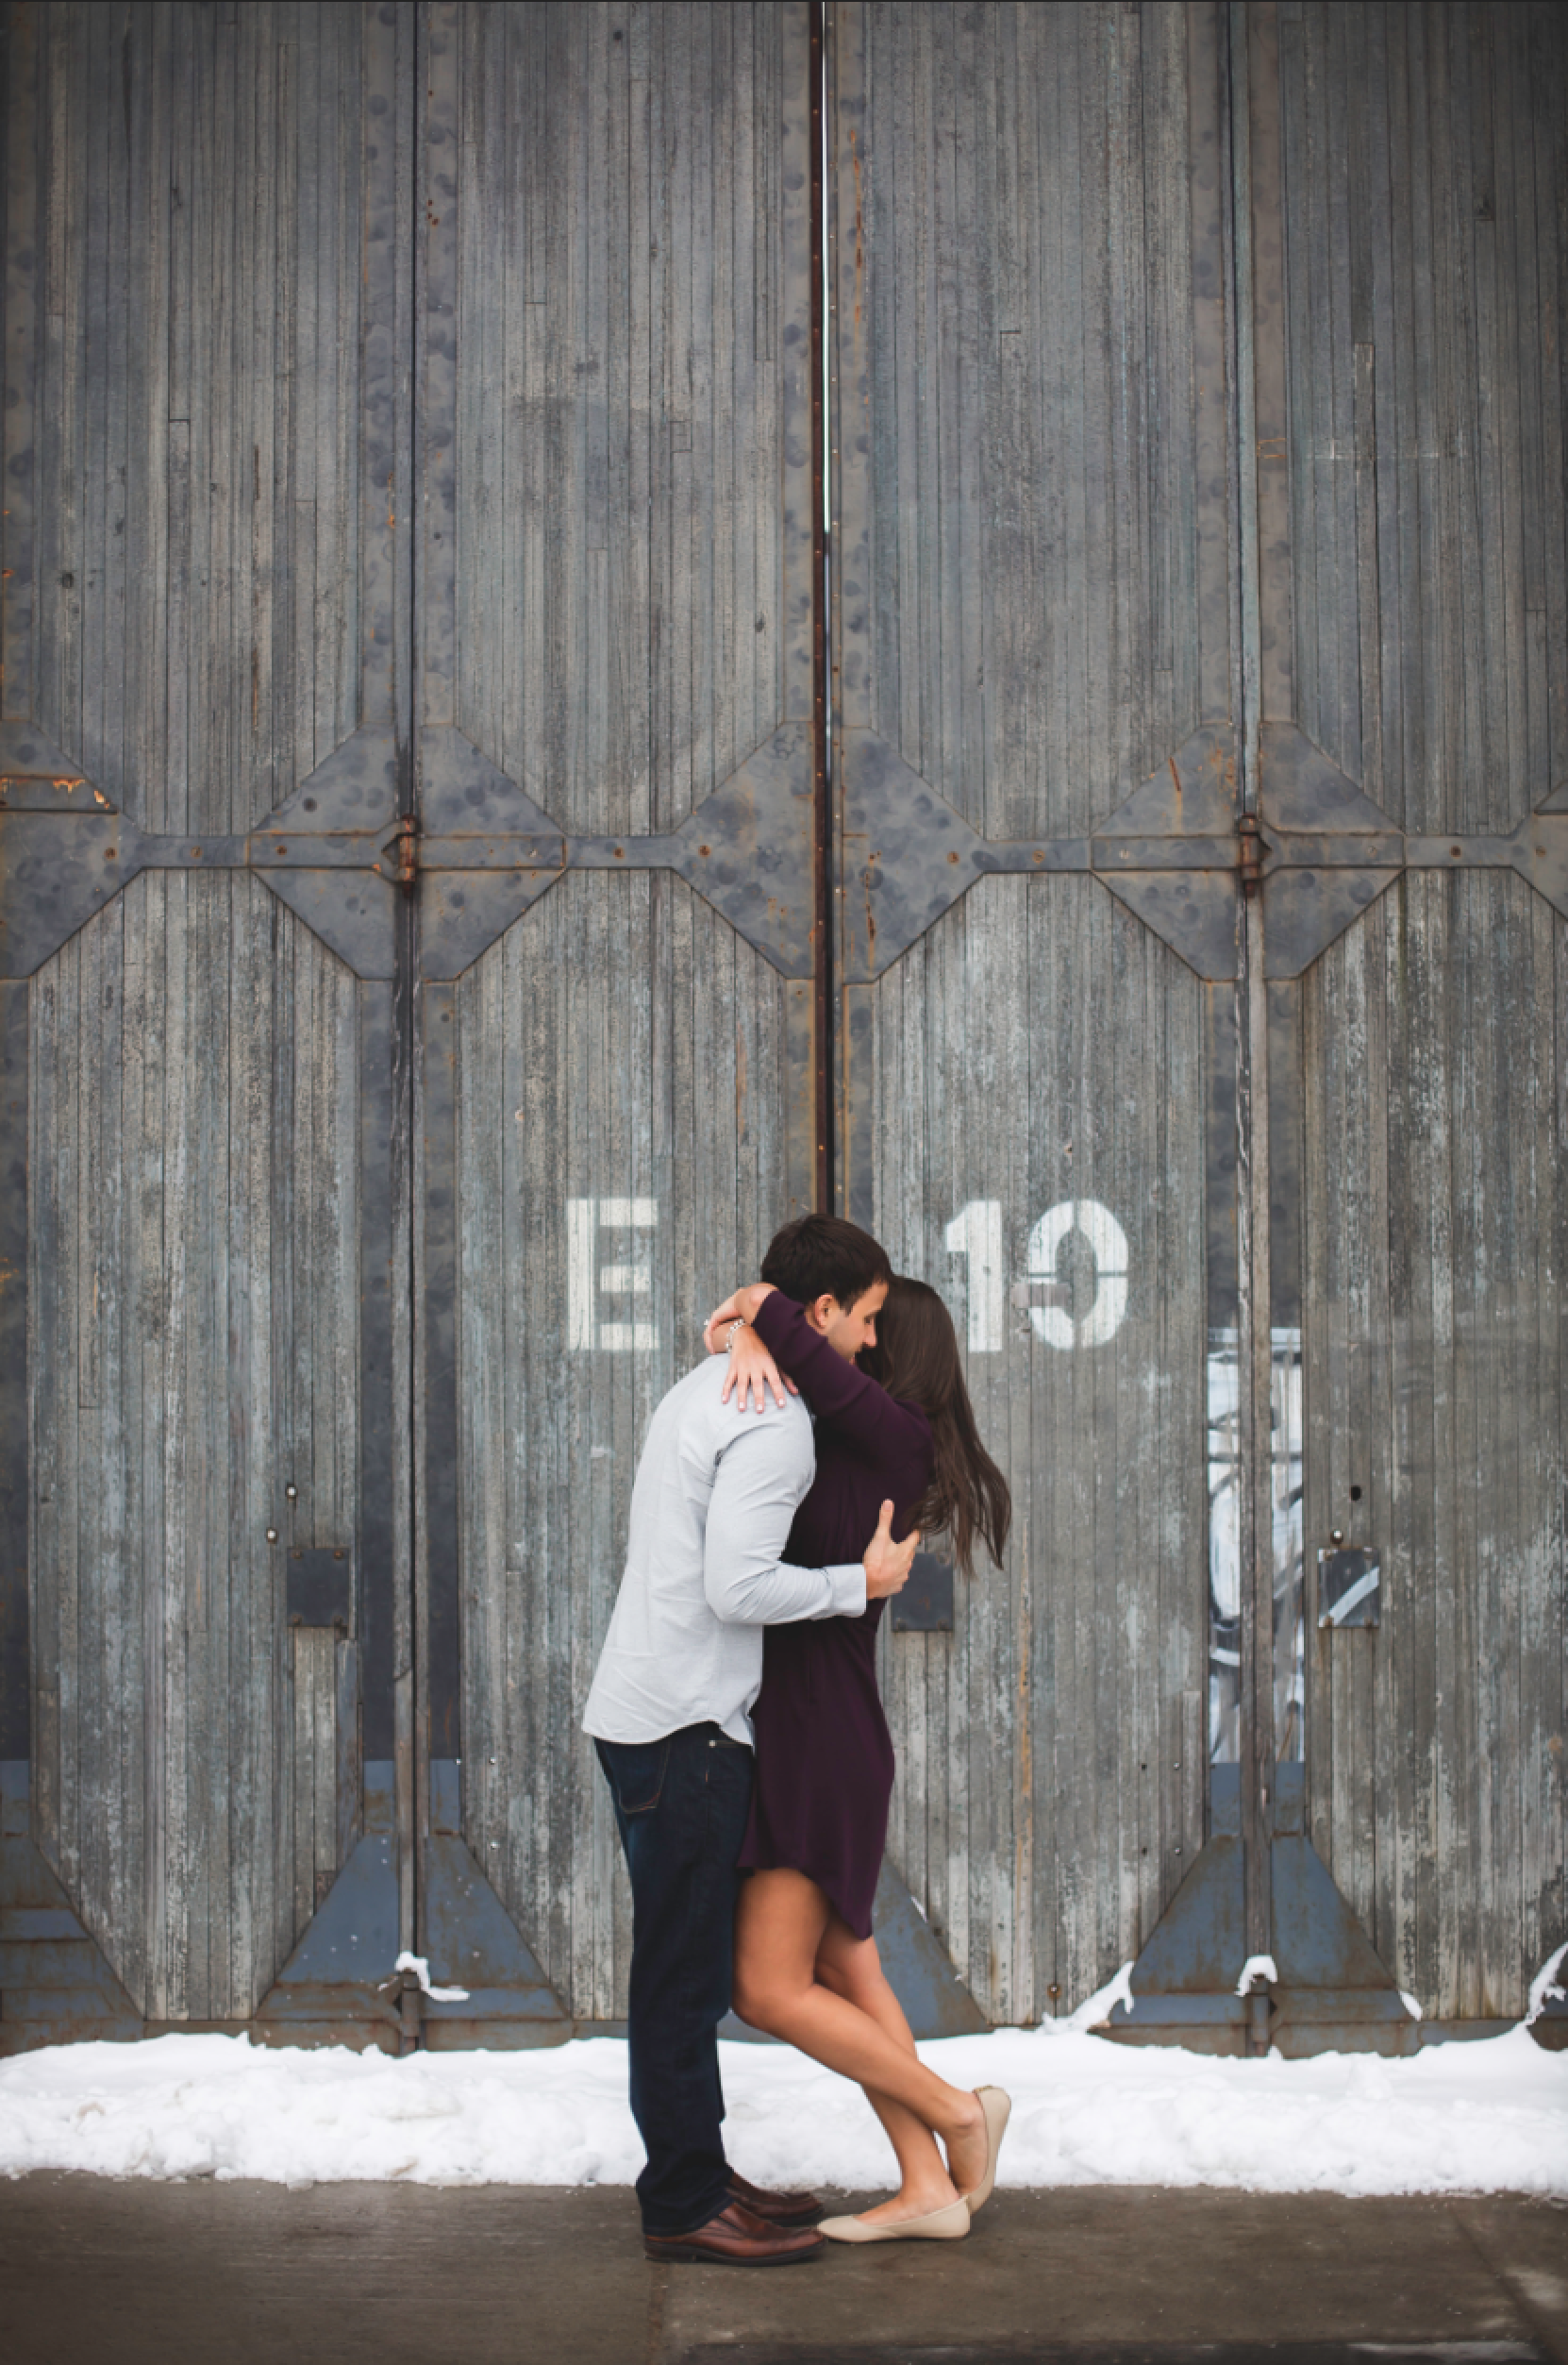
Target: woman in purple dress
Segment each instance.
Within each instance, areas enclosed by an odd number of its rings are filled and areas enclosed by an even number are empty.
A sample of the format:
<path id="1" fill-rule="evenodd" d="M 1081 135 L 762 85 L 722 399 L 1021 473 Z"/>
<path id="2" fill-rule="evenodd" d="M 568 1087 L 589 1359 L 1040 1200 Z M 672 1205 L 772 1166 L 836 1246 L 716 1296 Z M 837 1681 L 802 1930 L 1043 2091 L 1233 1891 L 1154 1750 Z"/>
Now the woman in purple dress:
<path id="1" fill-rule="evenodd" d="M 1009 2103 L 999 2088 L 956 2089 L 920 2063 L 907 2020 L 879 1967 L 871 1914 L 885 1841 L 895 1758 L 876 1679 L 876 1638 L 883 1604 L 876 1601 L 862 1615 L 768 1628 L 761 1691 L 753 1713 L 757 1768 L 736 1931 L 735 2007 L 742 2019 L 859 2082 L 891 2139 L 902 2172 L 898 2193 L 860 2217 L 829 2220 L 822 2230 L 841 2240 L 960 2238 L 990 2190 Z M 969 1575 L 980 1542 L 999 1566 L 1011 1511 L 1006 1482 L 980 1442 L 963 1381 L 952 1322 L 937 1293 L 920 1282 L 894 1279 L 842 1307 L 829 1295 L 804 1305 L 765 1283 L 740 1291 L 711 1318 L 710 1343 L 729 1326 L 733 1382 L 742 1393 L 793 1383 L 815 1418 L 816 1476 L 791 1530 L 786 1557 L 812 1568 L 856 1558 L 890 1503 L 895 1538 L 917 1529 L 946 1535 L 955 1563 Z"/>

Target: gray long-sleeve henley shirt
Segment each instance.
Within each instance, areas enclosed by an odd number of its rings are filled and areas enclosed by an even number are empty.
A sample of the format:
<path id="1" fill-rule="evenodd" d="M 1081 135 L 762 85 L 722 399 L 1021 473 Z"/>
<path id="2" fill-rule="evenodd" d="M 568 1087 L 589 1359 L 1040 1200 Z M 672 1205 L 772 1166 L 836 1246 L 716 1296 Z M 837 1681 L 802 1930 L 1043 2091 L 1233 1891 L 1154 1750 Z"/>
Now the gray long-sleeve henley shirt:
<path id="1" fill-rule="evenodd" d="M 584 1731 L 609 1741 L 644 1743 L 692 1723 L 713 1721 L 735 1740 L 751 1746 L 750 1709 L 761 1686 L 763 1629 L 768 1624 L 862 1613 L 867 1602 L 861 1563 L 808 1570 L 780 1560 L 793 1515 L 815 1475 L 810 1417 L 797 1397 L 758 1415 L 720 1401 L 726 1361 L 709 1356 L 667 1393 L 655 1412 L 633 1486 L 626 1570 L 584 1713 Z"/>

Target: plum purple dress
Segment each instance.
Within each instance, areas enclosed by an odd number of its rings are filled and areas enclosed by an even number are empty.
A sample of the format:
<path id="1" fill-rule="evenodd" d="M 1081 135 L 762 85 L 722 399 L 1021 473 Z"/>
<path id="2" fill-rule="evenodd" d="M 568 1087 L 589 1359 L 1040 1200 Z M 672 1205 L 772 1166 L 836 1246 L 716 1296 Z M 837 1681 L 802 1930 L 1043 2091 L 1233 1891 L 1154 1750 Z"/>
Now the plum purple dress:
<path id="1" fill-rule="evenodd" d="M 870 1937 L 876 1889 L 885 1844 L 895 1756 L 877 1686 L 875 1643 L 884 1603 L 876 1600 L 858 1619 L 837 1618 L 768 1627 L 765 1633 L 763 1681 L 752 1716 L 756 1744 L 754 1797 L 739 1864 L 748 1870 L 794 1869 L 815 1880 L 857 1938 Z M 895 1503 L 892 1535 L 901 1539 L 932 1474 L 933 1444 L 926 1417 L 846 1362 L 810 1327 L 798 1304 L 776 1290 L 761 1303 L 754 1326 L 815 1417 L 816 1478 L 794 1517 L 784 1556 L 796 1566 L 818 1567 L 859 1560 L 874 1533 L 884 1499 Z"/>

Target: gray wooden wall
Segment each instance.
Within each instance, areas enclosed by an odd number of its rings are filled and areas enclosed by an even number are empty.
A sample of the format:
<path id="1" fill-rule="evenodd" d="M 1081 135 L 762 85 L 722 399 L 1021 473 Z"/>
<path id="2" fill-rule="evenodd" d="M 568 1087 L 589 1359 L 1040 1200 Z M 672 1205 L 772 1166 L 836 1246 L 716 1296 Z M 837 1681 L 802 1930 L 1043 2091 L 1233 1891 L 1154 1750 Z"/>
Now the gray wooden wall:
<path id="1" fill-rule="evenodd" d="M 626 1896 L 578 1715 L 618 1575 L 635 1449 L 649 1407 L 695 1350 L 695 1323 L 813 1186 L 816 1075 L 832 1059 L 842 1202 L 948 1292 L 978 1412 L 1014 1485 L 1015 1536 L 1002 1575 L 960 1591 L 952 1635 L 892 1635 L 883 1645 L 901 1771 L 892 1853 L 961 1971 L 1005 2020 L 1068 2008 L 1147 1937 L 1205 1830 L 1205 1331 L 1226 1316 L 1229 1053 L 1210 984 L 1095 878 L 984 877 L 897 960 L 860 960 L 854 925 L 836 945 L 838 1037 L 813 1034 L 809 861 L 749 779 L 723 822 L 803 943 L 793 972 L 671 868 L 669 839 L 812 696 L 808 13 L 804 5 L 82 7 L 26 11 L 39 98 L 12 98 L 1 723 L 28 720 L 147 831 L 164 866 L 137 878 L 48 960 L 29 995 L 31 1706 L 37 1828 L 93 1933 L 149 2019 L 236 2019 L 251 2012 L 356 1835 L 364 1579 L 395 1590 L 376 1758 L 412 1763 L 411 1596 L 450 1615 L 464 1832 L 570 2012 L 624 2008 Z M 1223 32 L 1206 0 L 1142 8 L 846 1 L 829 8 L 835 649 L 840 774 L 850 733 L 874 739 L 976 832 L 1064 843 L 1098 830 L 1202 723 L 1229 730 L 1241 604 L 1226 335 L 1256 328 L 1264 722 L 1293 722 L 1409 831 L 1507 831 L 1568 785 L 1563 368 L 1568 48 L 1550 8 L 1305 6 L 1243 11 L 1256 57 L 1278 55 L 1259 141 L 1252 318 L 1228 315 Z M 1563 922 L 1511 876 L 1408 874 L 1301 979 L 1273 986 L 1282 1142 L 1275 1315 L 1305 1338 L 1308 1574 L 1334 1526 L 1386 1555 L 1384 1626 L 1313 1643 L 1307 1738 L 1311 1831 L 1377 1945 L 1430 2011 L 1516 2009 L 1529 1969 L 1564 1933 Z M 200 872 L 340 747 L 477 783 L 475 826 L 563 843 L 487 934 L 476 853 L 419 893 L 420 1134 L 395 1271 L 452 1232 L 453 1287 L 412 1379 L 392 1311 L 392 957 L 353 970 L 244 867 Z M 1127 1237 L 1126 1305 L 1112 1335 L 1057 1346 L 1032 1318 L 1052 1304 L 1080 1323 L 1094 1285 L 1081 1253 L 1025 1274 L 1033 1224 L 1048 1208 L 1093 1202 Z M 443 1561 L 398 1526 L 416 1496 L 392 1430 L 454 1394 L 452 1550 Z M 266 1524 L 355 1552 L 355 1615 L 292 1634 Z M 976 1344 L 976 1274 L 947 1227 L 967 1206 L 998 1211 L 1003 1336 Z"/>
<path id="2" fill-rule="evenodd" d="M 31 982 L 29 1322 L 34 1829 L 108 1960 L 150 2021 L 249 2016 L 346 1854 L 359 1817 L 358 1633 L 287 1626 L 282 1550 L 296 1542 L 356 1549 L 361 1514 L 361 1032 L 388 1034 L 361 982 L 252 875 L 188 869 L 138 876 Z M 109 808 L 148 832 L 184 834 L 181 861 L 199 864 L 203 841 L 253 829 L 386 696 L 392 644 L 373 557 L 393 505 L 365 398 L 375 204 L 391 164 L 387 12 L 342 6 L 58 6 L 12 28 L 9 479 L 26 490 L 8 528 L 8 560 L 27 589 L 7 611 L 6 715 L 30 715 Z"/>
<path id="3" fill-rule="evenodd" d="M 945 1221 L 971 1201 L 1000 1201 L 1006 1274 L 1023 1275 L 1031 1224 L 1063 1200 L 1094 1199 L 1120 1216 L 1128 1240 L 1127 1312 L 1110 1341 L 1060 1349 L 1037 1336 L 1027 1310 L 1010 1302 L 997 1351 L 967 1353 L 967 1378 L 983 1436 L 1011 1479 L 1015 1525 L 1005 1571 L 958 1585 L 953 1635 L 894 1635 L 884 1620 L 883 1674 L 900 1766 L 889 1850 L 986 2012 L 1000 2021 L 1033 2020 L 1089 1991 L 1149 1933 L 1204 1840 L 1207 1624 L 1201 989 L 1191 972 L 1093 880 L 982 881 L 879 986 L 867 1081 L 878 1109 L 874 1222 L 896 1266 L 942 1285 L 964 1328 L 965 1289 L 944 1242 Z M 1083 1319 L 1096 1293 L 1093 1275 L 1073 1275 L 1072 1311 Z"/>
<path id="4" fill-rule="evenodd" d="M 560 1993 L 582 2017 L 624 2015 L 630 1906 L 609 1797 L 579 1720 L 622 1573 L 632 1476 L 653 1406 L 701 1352 L 700 1320 L 742 1273 L 754 1273 L 778 1219 L 786 1159 L 788 983 L 680 881 L 569 878 L 475 965 L 459 987 L 459 1387 L 466 1829 L 472 1845 Z M 591 1272 L 572 1273 L 569 1203 L 592 1208 Z M 606 1268 L 643 1266 L 647 1295 L 599 1285 Z M 646 1324 L 648 1346 L 602 1350 L 607 1325 Z M 600 1224 L 613 1198 L 645 1201 L 642 1225 Z M 587 1279 L 591 1338 L 573 1335 L 574 1300 Z"/>
<path id="5" fill-rule="evenodd" d="M 1194 285 L 1192 174 L 1200 158 L 1212 173 L 1216 98 L 1196 58 L 1190 94 L 1187 12 L 1180 7 L 974 7 L 953 11 L 876 0 L 834 9 L 837 109 L 842 687 L 844 721 L 872 728 L 977 829 L 998 839 L 1089 830 L 1186 739 L 1226 680 L 1200 685 L 1199 567 L 1226 550 L 1201 552 L 1194 298 L 1219 294 Z"/>
<path id="6" fill-rule="evenodd" d="M 1385 1554 L 1381 1630 L 1315 1635 L 1308 1723 L 1311 1834 L 1387 1962 L 1433 2014 L 1488 2017 L 1519 2011 L 1528 1972 L 1560 1941 L 1568 1916 L 1568 1804 L 1567 1401 L 1564 1397 L 1564 920 L 1515 877 L 1408 875 L 1309 972 L 1291 1017 L 1303 1082 L 1302 1274 L 1305 1367 L 1308 1572 L 1333 1527 Z M 1395 823 L 1413 832 L 1510 832 L 1568 779 L 1568 510 L 1564 484 L 1562 332 L 1568 303 L 1568 37 L 1549 8 L 1283 8 L 1279 35 L 1291 497 L 1278 643 L 1301 724 Z"/>
<path id="7" fill-rule="evenodd" d="M 460 136 L 454 301 L 455 722 L 566 831 L 639 834 L 678 828 L 784 720 L 812 713 L 805 8 L 676 6 L 631 9 L 465 7 L 451 12 L 450 76 Z M 578 1720 L 619 1583 L 635 1459 L 653 1404 L 700 1350 L 700 1323 L 811 1188 L 812 988 L 782 975 L 681 881 L 647 873 L 567 877 L 468 969 L 457 991 L 461 1675 L 465 1835 L 570 2011 L 600 2020 L 625 2014 L 630 1902 L 605 1786 Z M 589 1228 L 589 1272 L 572 1273 L 571 1208 Z M 600 1277 L 645 1265 L 645 1298 Z M 640 1203 L 636 1227 L 605 1222 L 616 1201 Z M 782 872 L 776 892 L 809 897 L 810 878 Z"/>
<path id="8" fill-rule="evenodd" d="M 36 415 L 36 720 L 122 810 L 151 830 L 243 830 L 263 818 L 359 721 L 361 384 L 367 11 L 316 5 L 83 7 L 65 1 L 39 10 L 42 183 L 38 214 L 40 304 Z"/>
<path id="9" fill-rule="evenodd" d="M 1204 365 L 1218 371 L 1217 86 L 1211 27 L 1185 9 L 966 8 L 959 39 L 944 11 L 874 4 L 833 10 L 837 163 L 838 652 L 842 726 L 876 732 L 953 809 L 992 838 L 1059 837 L 1093 829 L 1228 698 L 1223 444 Z M 883 1661 L 901 1767 L 890 1852 L 988 2013 L 1028 2021 L 1068 2006 L 1139 1949 L 1203 1842 L 1206 1636 L 1203 989 L 1190 969 L 1090 879 L 984 880 L 876 985 L 857 983 L 848 940 L 840 1056 L 842 1190 L 904 1268 L 935 1282 L 965 1323 L 978 1277 L 948 1249 L 945 1227 L 971 1202 L 998 1205 L 1009 1291 L 1025 1272 L 1031 1227 L 1064 1199 L 1103 1203 L 1128 1235 L 1129 1308 L 1112 1340 L 1059 1350 L 1009 1300 L 1005 1339 L 966 1358 L 976 1414 L 1015 1493 L 1008 1570 L 959 1588 L 953 1635 L 887 1635 Z"/>
<path id="10" fill-rule="evenodd" d="M 1568 774 L 1568 512 L 1560 330 L 1568 299 L 1568 237 L 1561 211 L 1568 169 L 1568 38 L 1559 10 L 1534 6 L 1386 6 L 1283 8 L 1279 33 L 1289 332 L 1290 534 L 1295 705 L 1302 728 L 1401 826 L 1412 831 L 1510 830 Z"/>
<path id="11" fill-rule="evenodd" d="M 1562 1019 L 1568 1009 L 1568 925 L 1520 880 L 1473 876 L 1411 880 L 1381 900 L 1320 963 L 1306 984 L 1306 1533 L 1376 1542 L 1384 1556 L 1382 1627 L 1375 1632 L 1317 1634 L 1308 1723 L 1312 1837 L 1392 1970 L 1436 2014 L 1487 2019 L 1521 2010 L 1521 1981 L 1559 1945 L 1565 1914 L 1563 1741 L 1568 1640 L 1564 1526 L 1568 1350 L 1561 1282 L 1568 1241 L 1568 1095 Z"/>
<path id="12" fill-rule="evenodd" d="M 338 1868 L 337 1656 L 354 1644 L 294 1638 L 284 1622 L 283 1557 L 264 1541 L 287 1473 L 301 1492 L 296 1534 L 304 1543 L 352 1543 L 359 1516 L 358 983 L 265 887 L 249 877 L 142 876 L 60 950 L 34 981 L 30 1092 L 34 1766 L 38 1835 L 126 1990 L 150 2020 L 247 2018 L 318 1902 L 318 1876 Z"/>
<path id="13" fill-rule="evenodd" d="M 807 338 L 803 192 L 785 208 L 784 83 L 797 117 L 805 103 L 805 16 L 797 8 L 680 5 L 647 8 L 466 7 L 457 13 L 462 161 L 457 181 L 457 709 L 458 725 L 569 831 L 673 830 L 789 715 L 811 713 L 809 467 L 785 468 L 787 349 Z"/>

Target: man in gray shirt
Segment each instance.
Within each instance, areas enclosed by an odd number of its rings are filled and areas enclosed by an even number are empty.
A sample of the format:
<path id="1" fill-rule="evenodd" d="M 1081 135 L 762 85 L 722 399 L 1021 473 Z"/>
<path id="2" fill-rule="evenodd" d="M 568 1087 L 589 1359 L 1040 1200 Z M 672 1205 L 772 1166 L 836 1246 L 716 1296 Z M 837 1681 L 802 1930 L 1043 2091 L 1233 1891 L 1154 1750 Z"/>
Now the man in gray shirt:
<path id="1" fill-rule="evenodd" d="M 709 1357 L 666 1394 L 655 1412 L 633 1487 L 626 1572 L 584 1715 L 609 1786 L 633 1888 L 634 1918 L 628 2026 L 632 2108 L 649 2158 L 637 2186 L 649 2256 L 764 2265 L 808 2258 L 823 2248 L 811 2195 L 766 2195 L 739 2178 L 724 2157 L 716 2029 L 730 2003 L 733 1914 L 752 1784 L 751 1707 L 761 1686 L 764 1626 L 863 1612 L 867 1602 L 900 1589 L 919 1538 L 892 1544 L 889 1504 L 861 1563 L 812 1570 L 782 1561 L 792 1520 L 816 1472 L 810 1417 L 795 1396 L 758 1413 L 721 1401 L 726 1363 Z M 822 1286 L 847 1311 L 876 1312 L 892 1277 L 886 1255 L 871 1236 L 838 1217 L 811 1216 L 786 1229 L 822 1263 Z"/>

